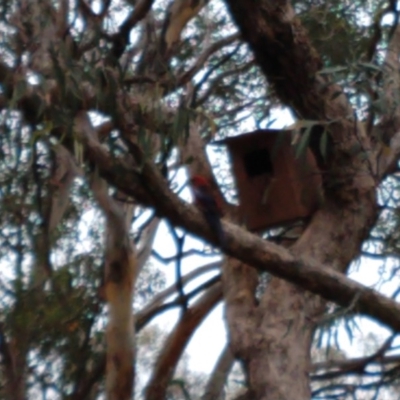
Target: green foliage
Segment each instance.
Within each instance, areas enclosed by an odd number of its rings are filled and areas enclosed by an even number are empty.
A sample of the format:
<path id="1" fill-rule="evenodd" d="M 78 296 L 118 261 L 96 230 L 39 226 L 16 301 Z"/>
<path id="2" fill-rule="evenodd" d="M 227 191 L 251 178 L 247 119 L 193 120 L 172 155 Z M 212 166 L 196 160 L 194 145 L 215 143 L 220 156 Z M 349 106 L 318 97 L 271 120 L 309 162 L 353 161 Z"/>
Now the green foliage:
<path id="1" fill-rule="evenodd" d="M 29 387 L 28 398 L 67 398 L 87 384 L 91 386 L 86 398 L 94 399 L 103 395 L 106 310 L 102 293 L 104 254 L 104 220 L 94 201 L 87 178 L 94 169 L 73 127 L 73 118 L 78 110 L 88 111 L 113 125 L 111 134 L 104 134 L 102 145 L 116 157 L 126 155 L 123 129 L 134 136 L 147 159 L 156 160 L 168 179 L 176 173 L 176 146 L 187 139 L 191 124 L 196 124 L 205 142 L 258 128 L 263 128 L 274 122 L 269 114 L 280 104 L 272 88 L 267 85 L 248 48 L 238 39 L 216 48 L 198 65 L 200 55 L 237 31 L 221 1 L 211 2 L 188 25 L 170 59 L 164 61 L 154 48 L 161 34 L 169 1 L 155 2 L 150 16 L 132 28 L 130 40 L 119 59 L 115 58 L 116 36 L 121 23 L 138 2 L 111 2 L 103 17 L 96 12 L 85 14 L 71 0 L 69 14 L 65 16 L 65 31 L 48 31 L 62 2 L 31 0 L 22 17 L 18 13 L 23 2 L 2 1 L 0 5 L 0 185 L 0 325 L 2 366 L 0 380 L 3 385 L 8 366 L 3 343 L 17 344 Z M 324 63 L 320 74 L 340 84 L 343 89 L 334 93 L 331 101 L 342 95 L 350 98 L 361 123 L 365 123 L 365 109 L 372 110 L 378 117 L 387 107 L 381 95 L 382 51 L 386 48 L 391 29 L 381 24 L 386 3 L 378 1 L 296 1 L 294 5 Z M 393 175 L 380 189 L 381 216 L 363 254 L 390 258 L 394 262 L 382 272 L 382 280 L 397 277 L 400 246 L 399 180 Z M 46 216 L 57 188 L 50 182 L 54 165 L 51 148 L 54 143 L 61 143 L 73 153 L 78 163 L 83 165 L 84 176 L 76 179 L 71 189 L 68 206 L 61 221 L 53 232 L 46 232 Z M 136 311 L 141 310 L 165 287 L 165 274 L 149 262 L 138 275 L 134 304 Z M 320 330 L 320 345 L 328 344 L 330 351 L 339 341 L 339 328 L 343 328 L 351 339 L 356 328 L 351 310 L 334 310 Z M 146 376 L 153 366 L 165 334 L 155 327 L 138 338 L 139 354 L 138 369 Z M 179 389 L 178 398 L 199 398 L 199 388 L 204 388 L 205 378 L 181 367 L 171 385 Z M 295 126 L 301 131 L 295 146 L 296 157 L 303 159 L 313 137 L 313 128 L 321 122 L 300 119 Z M 324 125 L 316 146 L 325 160 L 329 153 L 329 126 Z M 142 227 L 137 221 L 147 211 L 136 208 L 135 222 L 130 229 L 133 238 Z M 242 376 L 234 372 L 237 391 L 243 386 Z M 231 177 L 221 180 L 223 188 L 231 191 Z M 354 153 L 364 157 L 363 149 L 355 145 Z M 121 127 L 121 115 L 127 116 L 128 126 Z M 44 281 L 36 280 L 38 270 L 46 275 Z M 377 32 L 382 34 L 371 52 Z M 46 238 L 49 248 L 39 246 Z M 189 157 L 185 163 L 195 163 L 195 158 Z M 222 150 L 216 149 L 221 164 Z M 160 61 L 163 73 L 157 75 Z M 186 77 L 193 68 L 196 73 Z M 265 281 L 261 289 L 269 288 Z"/>
<path id="2" fill-rule="evenodd" d="M 301 10 L 300 16 L 302 21 L 309 32 L 314 45 L 324 60 L 325 67 L 334 66 L 344 66 L 365 59 L 374 31 L 372 26 L 373 22 L 373 16 L 380 8 L 379 2 L 357 1 L 350 4 L 346 4 L 341 1 L 333 0 L 335 1 L 323 2 L 316 1 L 306 2 L 295 2 Z"/>

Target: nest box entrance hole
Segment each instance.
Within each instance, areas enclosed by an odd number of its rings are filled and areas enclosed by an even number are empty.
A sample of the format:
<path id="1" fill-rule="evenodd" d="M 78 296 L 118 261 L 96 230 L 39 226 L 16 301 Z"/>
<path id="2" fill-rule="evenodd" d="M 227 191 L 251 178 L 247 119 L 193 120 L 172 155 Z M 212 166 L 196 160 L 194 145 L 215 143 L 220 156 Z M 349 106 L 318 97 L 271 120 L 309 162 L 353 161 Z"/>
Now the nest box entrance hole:
<path id="1" fill-rule="evenodd" d="M 244 166 L 248 177 L 254 177 L 266 174 L 266 175 L 273 176 L 274 172 L 274 169 L 270 154 L 267 148 L 261 148 L 246 153 L 243 157 Z"/>

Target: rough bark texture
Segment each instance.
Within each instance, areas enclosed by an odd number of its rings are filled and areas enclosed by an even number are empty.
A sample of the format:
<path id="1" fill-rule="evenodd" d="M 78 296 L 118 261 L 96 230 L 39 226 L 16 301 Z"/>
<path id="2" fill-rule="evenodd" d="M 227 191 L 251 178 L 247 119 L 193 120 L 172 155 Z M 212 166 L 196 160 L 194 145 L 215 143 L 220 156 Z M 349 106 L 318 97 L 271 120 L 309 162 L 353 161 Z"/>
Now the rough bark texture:
<path id="1" fill-rule="evenodd" d="M 282 0 L 225 0 L 244 40 L 254 53 L 255 59 L 282 103 L 293 109 L 299 118 L 317 120 L 326 128 L 331 140 L 323 178 L 325 200 L 295 245 L 288 250 L 263 240 L 228 222 L 223 223 L 227 241 L 224 251 L 227 255 L 223 269 L 223 285 L 232 351 L 244 363 L 249 384 L 248 399 L 309 399 L 310 345 L 314 329 L 326 302 L 315 294 L 370 316 L 396 330 L 400 330 L 400 306 L 391 300 L 346 278 L 344 274 L 376 219 L 375 189 L 392 164 L 398 160 L 400 146 L 399 79 L 398 73 L 400 45 L 398 29 L 390 43 L 383 80 L 388 110 L 376 127 L 392 150 L 388 156 L 382 153 L 383 146 L 372 138 L 356 117 L 341 88 L 319 72 L 323 64 L 289 3 Z M 0 62 L 0 106 L 5 107 L 17 91 L 16 82 L 25 81 L 26 90 L 16 103 L 11 101 L 10 109 L 18 109 L 30 125 L 57 118 L 61 108 L 69 111 L 68 115 L 78 114 L 76 121 L 77 137 L 66 138 L 73 142 L 81 138 L 89 160 L 111 184 L 143 204 L 154 207 L 158 215 L 216 245 L 216 239 L 201 214 L 193 207 L 179 200 L 154 164 L 145 159 L 138 169 L 133 150 L 120 158 L 106 149 L 95 136 L 86 115 L 87 110 L 94 109 L 109 115 L 111 103 L 117 103 L 111 126 L 105 128 L 104 137 L 114 128 L 118 129 L 122 139 L 135 141 L 140 126 L 152 137 L 154 132 L 168 134 L 173 121 L 168 111 L 162 110 L 162 118 L 158 115 L 159 107 L 147 109 L 139 95 L 153 97 L 157 91 L 141 86 L 128 91 L 103 82 L 85 80 L 77 87 L 54 80 L 54 64 L 60 68 L 64 78 L 70 76 L 69 61 L 86 53 L 84 48 L 74 49 L 68 43 L 68 2 L 63 1 L 58 15 L 49 0 L 23 0 L 12 19 L 21 41 L 21 57 L 27 53 L 29 68 L 46 81 L 44 86 L 29 84 L 23 70 Z M 106 391 L 110 399 L 129 399 L 132 394 L 134 350 L 133 341 L 132 298 L 137 262 L 123 217 L 102 188 L 92 188 L 107 217 L 107 236 L 105 288 L 109 309 Z M 151 76 L 133 76 L 132 81 L 144 80 L 161 87 L 164 94 L 189 83 L 213 52 L 236 40 L 237 35 L 230 36 L 205 49 L 193 65 L 179 76 L 173 76 L 169 65 L 185 26 L 208 1 L 177 0 L 171 3 L 160 36 L 154 18 L 148 17 L 149 31 L 136 72 Z M 215 286 L 203 298 L 204 304 L 187 312 L 169 339 L 158 361 L 148 391 L 148 399 L 165 398 L 166 389 L 177 362 L 192 332 L 221 295 Z M 106 81 L 121 82 L 115 64 L 124 52 L 132 29 L 151 9 L 152 1 L 144 0 L 137 3 L 112 40 L 112 54 L 99 61 L 105 68 L 98 70 Z M 9 365 L 15 376 L 10 376 L 8 392 L 23 399 L 27 351 L 18 345 L 24 340 L 2 341 L 2 356 L 8 354 Z M 194 158 L 189 174 L 202 174 L 213 183 L 216 196 L 222 197 L 205 154 L 202 138 L 198 130 L 191 133 L 182 151 L 183 159 Z M 97 16 L 83 0 L 78 7 L 89 30 L 98 28 L 111 3 L 105 1 L 103 11 Z M 258 279 L 256 268 L 274 275 L 259 301 L 254 297 Z M 59 202 L 48 225 L 55 226 L 65 209 L 65 203 Z M 226 220 L 235 222 L 235 208 L 225 203 Z M 63 140 L 62 129 L 54 129 L 48 134 Z M 83 398 L 90 390 L 90 383 L 76 393 Z M 54 60 L 54 50 L 61 45 L 66 49 Z M 92 373 L 102 375 L 104 362 Z M 72 174 L 66 181 L 65 189 L 72 183 Z M 311 144 L 314 151 L 318 148 L 318 139 Z M 135 326 L 142 326 L 144 322 L 139 319 Z"/>
<path id="2" fill-rule="evenodd" d="M 322 297 L 345 307 L 355 302 L 359 312 L 367 315 L 394 329 L 400 329 L 400 307 L 396 302 L 372 289 L 366 287 L 327 267 L 335 264 L 335 259 L 326 258 L 326 264 L 316 261 L 309 257 L 296 255 L 282 247 L 261 239 L 237 226 L 223 221 L 222 225 L 227 239 L 225 253 L 238 259 L 257 269 L 267 272 L 300 286 L 309 291 L 318 294 Z M 113 158 L 98 144 L 91 140 L 84 139 L 90 160 L 96 163 L 102 176 L 111 182 L 119 189 L 135 197 L 145 205 L 154 205 L 153 197 L 158 196 L 157 214 L 168 218 L 174 225 L 179 226 L 217 246 L 218 244 L 215 237 L 203 217 L 194 207 L 183 201 L 173 194 L 157 170 L 147 163 L 141 172 L 152 189 L 150 193 L 140 186 L 140 180 L 137 169 L 120 160 Z M 323 216 L 323 211 L 319 211 L 320 232 L 325 232 Z M 336 254 L 340 258 L 342 253 L 340 248 Z M 322 243 L 319 238 L 316 243 Z"/>
<path id="3" fill-rule="evenodd" d="M 256 288 L 258 284 L 258 275 L 255 269 L 236 259 L 229 257 L 225 257 L 222 269 L 223 271 L 223 281 L 224 297 L 226 305 L 226 313 L 229 326 L 229 335 L 232 348 L 236 352 L 235 356 L 243 360 L 243 356 L 246 352 L 250 345 L 251 336 L 256 327 L 254 324 L 254 314 L 256 302 L 255 295 Z M 210 182 L 214 182 L 214 196 L 218 199 L 220 204 L 223 204 L 224 213 L 230 221 L 236 221 L 236 208 L 228 205 L 215 183 L 210 164 L 205 154 L 201 151 L 204 145 L 198 130 L 193 125 L 187 141 L 181 152 L 183 158 L 188 158 L 192 157 L 195 161 L 189 166 L 189 173 L 191 176 L 199 174 L 205 177 Z M 247 349 L 243 353 L 241 349 Z M 213 389 L 216 390 L 215 384 Z"/>
<path id="4" fill-rule="evenodd" d="M 353 112 L 344 95 L 334 98 L 333 94 L 341 88 L 324 80 L 317 74 L 322 65 L 306 34 L 289 3 L 285 1 L 227 1 L 232 15 L 240 29 L 244 39 L 250 46 L 258 63 L 275 89 L 282 102 L 293 108 L 302 118 L 326 121 L 329 125 L 329 132 L 332 146 L 328 163 L 329 173 L 324 178 L 325 199 L 324 203 L 292 250 L 294 255 L 310 258 L 343 272 L 358 254 L 362 243 L 376 219 L 375 181 L 374 176 L 376 161 L 364 159 L 358 155 L 351 155 L 351 148 L 357 141 L 364 152 L 372 148 L 369 139 L 354 117 Z M 308 400 L 311 396 L 309 384 L 310 356 L 310 346 L 316 323 L 324 308 L 324 302 L 289 283 L 273 278 L 263 296 L 259 305 L 252 313 L 252 327 L 243 333 L 243 324 L 238 326 L 238 315 L 233 310 L 238 307 L 227 298 L 227 314 L 234 353 L 244 361 L 248 376 L 250 391 L 254 399 L 282 400 L 292 398 Z M 234 292 L 241 283 L 229 278 L 230 291 Z"/>

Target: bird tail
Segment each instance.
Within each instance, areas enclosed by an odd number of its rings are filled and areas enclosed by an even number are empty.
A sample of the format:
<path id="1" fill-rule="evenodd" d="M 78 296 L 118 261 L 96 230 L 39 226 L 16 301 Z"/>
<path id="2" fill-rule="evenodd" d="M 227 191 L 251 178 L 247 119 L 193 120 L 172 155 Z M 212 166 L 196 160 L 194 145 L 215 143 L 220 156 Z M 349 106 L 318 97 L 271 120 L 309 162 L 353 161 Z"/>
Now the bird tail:
<path id="1" fill-rule="evenodd" d="M 226 243 L 226 237 L 222 227 L 221 220 L 219 216 L 214 213 L 205 213 L 204 216 L 212 230 L 214 231 L 217 236 L 219 243 L 219 244 L 222 248 L 225 247 Z"/>

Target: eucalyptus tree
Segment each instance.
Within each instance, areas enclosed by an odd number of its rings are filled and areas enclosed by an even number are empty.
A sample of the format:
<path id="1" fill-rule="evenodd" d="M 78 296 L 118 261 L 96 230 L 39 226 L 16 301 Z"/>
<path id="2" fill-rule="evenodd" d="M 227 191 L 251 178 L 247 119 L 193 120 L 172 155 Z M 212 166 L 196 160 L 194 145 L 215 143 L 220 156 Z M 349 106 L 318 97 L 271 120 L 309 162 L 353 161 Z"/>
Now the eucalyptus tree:
<path id="1" fill-rule="evenodd" d="M 400 309 L 395 298 L 346 277 L 351 265 L 362 256 L 382 260 L 381 277 L 397 286 L 398 245 L 398 185 L 397 166 L 400 149 L 399 69 L 400 37 L 396 2 L 340 1 L 228 0 L 224 2 L 200 0 L 151 1 L 17 0 L 1 3 L 0 89 L 1 131 L 0 141 L 2 302 L 0 331 L 1 389 L 4 399 L 47 398 L 84 399 L 179 398 L 221 399 L 235 359 L 245 373 L 240 399 L 379 398 L 395 390 L 400 357 L 395 351 L 395 339 L 400 326 Z M 321 200 L 311 216 L 294 227 L 280 227 L 255 234 L 247 230 L 240 221 L 233 180 L 219 145 L 210 160 L 205 148 L 239 132 L 268 127 L 276 110 L 282 108 L 292 111 L 298 156 L 309 147 L 318 162 L 321 179 Z M 174 375 L 190 338 L 216 305 L 223 301 L 229 340 L 206 383 L 188 386 Z M 186 233 L 218 249 L 220 242 L 199 210 L 179 196 L 184 187 L 183 169 L 189 177 L 200 174 L 208 180 L 225 216 L 222 223 L 225 239 L 218 263 L 206 263 L 183 277 L 180 272 L 181 260 L 203 251 L 184 247 Z M 340 321 L 351 331 L 356 315 L 365 315 L 386 326 L 392 334 L 365 357 L 352 358 L 344 351 L 316 352 L 317 337 L 334 333 Z M 159 314 L 179 307 L 181 316 L 147 369 L 148 361 L 136 357 L 135 339 L 140 331 Z M 161 259 L 155 235 L 161 222 L 167 222 L 177 253 L 163 262 L 177 265 L 177 283 L 165 289 L 162 275 L 152 264 L 152 258 Z M 211 271 L 221 271 L 189 292 L 184 286 Z M 137 374 L 149 375 L 143 393 L 139 388 Z"/>

